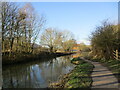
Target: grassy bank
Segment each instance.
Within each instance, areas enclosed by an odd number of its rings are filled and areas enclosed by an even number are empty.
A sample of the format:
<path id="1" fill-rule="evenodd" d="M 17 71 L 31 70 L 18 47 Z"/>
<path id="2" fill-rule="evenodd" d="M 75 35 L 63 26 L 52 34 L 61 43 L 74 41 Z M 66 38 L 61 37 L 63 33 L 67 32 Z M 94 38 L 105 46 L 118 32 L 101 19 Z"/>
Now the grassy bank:
<path id="1" fill-rule="evenodd" d="M 23 53 L 25 54 L 19 53 L 15 53 L 10 56 L 8 55 L 3 55 L 2 58 L 2 65 L 5 65 L 3 66 L 8 65 L 17 64 L 22 63 L 26 63 L 31 61 L 40 60 L 44 58 L 52 58 L 62 56 L 73 54 L 74 53 L 61 53 L 63 52 L 59 53 L 55 53 L 45 52 L 41 52 L 38 54 L 33 54 Z"/>
<path id="2" fill-rule="evenodd" d="M 100 59 L 89 59 L 93 61 L 99 62 L 103 65 L 107 67 L 108 67 L 109 70 L 113 72 L 113 73 L 116 77 L 117 78 L 118 78 L 120 84 L 120 61 L 118 60 L 108 60 L 102 59 L 104 60 Z"/>
<path id="3" fill-rule="evenodd" d="M 57 82 L 59 83 L 54 83 L 50 84 L 50 88 L 90 88 L 92 83 L 92 81 L 91 74 L 93 69 L 93 65 L 79 58 L 73 58 L 71 61 L 71 63 L 75 64 L 76 66 L 71 72 L 63 76 L 65 77 L 61 78 L 62 79 Z"/>

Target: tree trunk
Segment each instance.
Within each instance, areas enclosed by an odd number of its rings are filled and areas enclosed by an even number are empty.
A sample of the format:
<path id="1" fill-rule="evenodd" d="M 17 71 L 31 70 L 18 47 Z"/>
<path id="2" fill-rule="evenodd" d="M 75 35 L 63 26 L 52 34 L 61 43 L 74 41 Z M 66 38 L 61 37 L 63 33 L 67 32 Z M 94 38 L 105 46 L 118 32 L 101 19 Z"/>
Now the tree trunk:
<path id="1" fill-rule="evenodd" d="M 53 52 L 53 46 L 50 47 L 50 52 Z"/>

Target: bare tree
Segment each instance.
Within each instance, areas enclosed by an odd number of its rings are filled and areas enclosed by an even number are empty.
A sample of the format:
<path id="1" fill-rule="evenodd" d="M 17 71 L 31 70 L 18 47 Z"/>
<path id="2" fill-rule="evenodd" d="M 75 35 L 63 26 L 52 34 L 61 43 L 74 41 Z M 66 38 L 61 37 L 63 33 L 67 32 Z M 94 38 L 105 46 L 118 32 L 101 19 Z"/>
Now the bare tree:
<path id="1" fill-rule="evenodd" d="M 23 52 L 28 53 L 32 53 L 34 48 L 33 47 L 38 37 L 38 36 L 44 25 L 46 20 L 45 20 L 44 16 L 41 15 L 40 17 L 38 16 L 34 10 L 34 9 L 30 3 L 25 4 L 22 8 L 18 8 L 20 7 L 18 6 L 14 3 L 8 2 L 2 2 L 0 8 L 1 20 L 0 24 L 1 22 L 2 34 L 2 51 L 5 52 L 10 52 L 8 53 L 15 52 L 21 53 Z"/>
<path id="2" fill-rule="evenodd" d="M 34 9 L 30 3 L 28 3 L 24 6 L 22 6 L 24 7 L 20 9 L 20 13 L 26 16 L 24 20 L 24 21 L 26 25 L 25 24 L 26 28 L 24 30 L 25 35 L 24 33 L 25 37 L 24 35 L 25 39 L 26 45 L 25 45 L 27 49 L 29 52 L 33 52 L 33 48 L 36 41 L 40 32 L 44 25 L 46 21 L 43 15 L 39 16 L 38 16 L 34 10 Z"/>
<path id="3" fill-rule="evenodd" d="M 51 28 L 47 28 L 49 29 L 45 29 L 47 30 L 42 34 L 41 39 L 41 44 L 49 47 L 50 51 L 50 52 L 57 51 L 59 49 L 63 49 L 65 51 L 71 51 L 74 44 L 76 44 L 76 41 L 72 38 L 72 34 L 69 33 L 71 32 L 66 31 L 68 32 L 63 31 L 65 32 L 61 32 L 56 29 Z"/>
<path id="4" fill-rule="evenodd" d="M 9 47 L 10 51 L 11 52 L 12 52 L 13 44 L 15 37 L 16 21 L 17 15 L 16 17 L 17 11 L 17 7 L 13 4 L 15 3 L 2 2 L 1 7 L 1 13 L 0 11 L 2 18 L 2 47 L 4 52 L 5 50 L 6 45 L 10 44 L 9 45 L 10 49 Z M 10 42 L 5 42 L 8 41 Z"/>
<path id="5" fill-rule="evenodd" d="M 74 39 L 74 35 L 69 31 L 66 30 L 62 32 L 63 37 L 62 35 L 63 39 L 62 37 L 62 45 L 61 45 L 63 50 L 66 52 L 71 52 L 73 48 L 73 47 L 76 43 L 76 40 Z"/>
<path id="6" fill-rule="evenodd" d="M 59 47 L 59 43 L 61 42 L 61 35 L 57 30 L 52 28 L 49 28 L 45 30 L 45 33 L 44 31 L 41 37 L 41 44 L 49 47 L 50 52 L 52 52 Z"/>
<path id="7" fill-rule="evenodd" d="M 72 51 L 75 44 L 76 44 L 76 40 L 72 39 L 68 40 L 64 42 L 63 41 L 62 47 L 65 52 L 71 52 Z"/>

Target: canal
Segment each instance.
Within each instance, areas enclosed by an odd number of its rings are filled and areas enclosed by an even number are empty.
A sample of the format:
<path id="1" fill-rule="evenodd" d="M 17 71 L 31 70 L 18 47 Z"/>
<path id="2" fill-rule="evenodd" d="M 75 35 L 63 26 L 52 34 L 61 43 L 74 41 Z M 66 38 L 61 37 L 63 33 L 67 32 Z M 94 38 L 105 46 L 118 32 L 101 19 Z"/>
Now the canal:
<path id="1" fill-rule="evenodd" d="M 3 74 L 3 88 L 44 88 L 48 87 L 51 82 L 57 82 L 61 76 L 62 77 L 65 74 L 70 72 L 75 66 L 76 65 L 73 65 L 70 61 L 73 57 L 73 55 L 68 55 L 70 56 L 64 56 L 51 59 L 45 59 L 39 60 L 25 64 L 12 65 L 12 66 L 3 67 L 2 76 Z"/>

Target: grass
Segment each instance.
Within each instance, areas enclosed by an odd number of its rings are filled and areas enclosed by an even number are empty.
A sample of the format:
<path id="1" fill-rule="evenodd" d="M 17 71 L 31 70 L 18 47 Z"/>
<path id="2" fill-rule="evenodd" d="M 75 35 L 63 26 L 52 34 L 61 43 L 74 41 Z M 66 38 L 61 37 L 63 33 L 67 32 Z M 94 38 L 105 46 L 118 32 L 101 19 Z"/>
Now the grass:
<path id="1" fill-rule="evenodd" d="M 71 63 L 75 62 L 79 62 L 80 63 L 76 63 L 76 67 L 69 73 L 65 75 L 62 79 L 63 80 L 60 80 L 57 84 L 53 83 L 52 83 L 50 87 L 57 88 L 90 88 L 92 83 L 92 81 L 91 74 L 94 66 L 90 63 L 87 62 L 83 60 L 78 57 L 79 58 L 73 58 L 71 61 Z"/>

